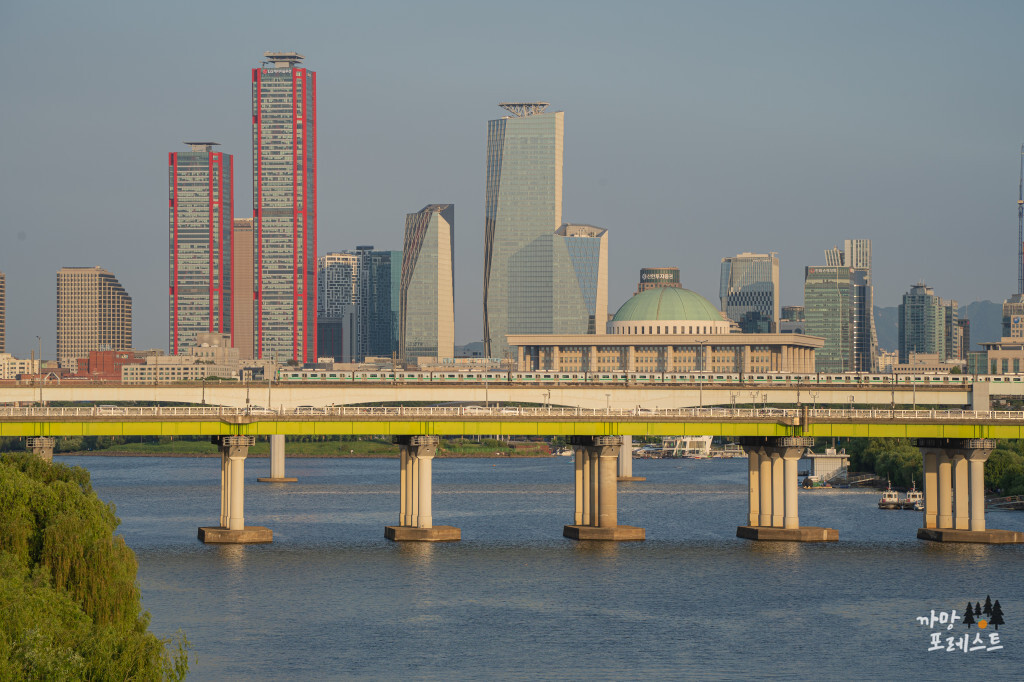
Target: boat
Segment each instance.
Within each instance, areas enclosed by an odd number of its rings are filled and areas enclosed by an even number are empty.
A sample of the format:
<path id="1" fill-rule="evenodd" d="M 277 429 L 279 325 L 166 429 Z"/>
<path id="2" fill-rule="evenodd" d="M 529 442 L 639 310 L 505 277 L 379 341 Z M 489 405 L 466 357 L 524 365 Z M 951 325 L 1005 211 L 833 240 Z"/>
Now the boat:
<path id="1" fill-rule="evenodd" d="M 924 499 L 923 492 L 916 489 L 916 482 L 912 481 L 912 487 L 910 491 L 908 491 L 906 497 L 901 502 L 901 508 L 907 510 L 923 511 L 924 507 Z"/>
<path id="2" fill-rule="evenodd" d="M 902 508 L 898 492 L 891 489 L 891 483 L 889 483 L 887 488 L 882 493 L 882 495 L 878 503 L 878 508 L 889 510 Z"/>

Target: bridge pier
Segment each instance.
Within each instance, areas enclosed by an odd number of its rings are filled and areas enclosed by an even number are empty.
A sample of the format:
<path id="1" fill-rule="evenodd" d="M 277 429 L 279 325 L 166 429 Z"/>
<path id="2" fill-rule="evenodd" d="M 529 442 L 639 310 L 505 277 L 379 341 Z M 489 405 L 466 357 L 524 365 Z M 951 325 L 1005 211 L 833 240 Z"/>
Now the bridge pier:
<path id="1" fill-rule="evenodd" d="M 805 448 L 813 444 L 813 439 L 802 437 L 743 437 L 739 441 L 748 454 L 748 502 L 747 525 L 737 527 L 737 537 L 754 540 L 764 540 L 814 542 L 838 540 L 838 533 L 835 529 L 819 527 L 801 527 L 799 523 L 798 505 L 797 462 Z"/>
<path id="2" fill-rule="evenodd" d="M 255 441 L 254 436 L 215 436 L 210 439 L 219 447 L 221 455 L 221 496 L 220 527 L 199 527 L 197 536 L 202 542 L 210 544 L 243 544 L 272 542 L 273 534 L 269 528 L 258 526 L 246 526 L 244 522 L 244 464 L 248 451 Z"/>
<path id="3" fill-rule="evenodd" d="M 395 436 L 392 441 L 400 446 L 400 512 L 399 525 L 385 527 L 385 538 L 395 541 L 423 541 L 427 542 L 456 541 L 461 539 L 461 529 L 451 526 L 434 526 L 432 522 L 432 462 L 440 439 L 436 436 Z"/>
<path id="4" fill-rule="evenodd" d="M 26 446 L 31 452 L 45 461 L 51 462 L 52 460 L 55 444 L 55 438 L 51 437 L 42 436 L 40 437 L 28 437 L 26 440 Z"/>
<path id="5" fill-rule="evenodd" d="M 924 462 L 924 527 L 918 530 L 917 538 L 941 542 L 959 542 L 993 544 L 1009 544 L 1024 543 L 1024 532 L 985 529 L 984 464 L 997 442 L 991 439 L 921 439 L 917 440 Z"/>
<path id="6" fill-rule="evenodd" d="M 632 451 L 632 436 L 621 436 L 622 443 L 619 451 L 617 481 L 645 481 L 646 477 L 639 477 L 633 476 L 632 469 L 633 462 Z"/>
<path id="7" fill-rule="evenodd" d="M 285 476 L 285 436 L 282 434 L 269 435 L 271 473 L 270 477 L 258 477 L 257 482 L 271 482 L 275 483 L 292 482 L 296 482 L 298 478 Z"/>
<path id="8" fill-rule="evenodd" d="M 563 536 L 577 540 L 606 540 L 617 541 L 645 539 L 645 530 L 638 527 L 619 525 L 617 518 L 617 472 L 622 444 L 621 436 L 576 436 L 570 437 L 569 442 L 575 449 L 575 500 L 574 523 L 564 527 Z"/>

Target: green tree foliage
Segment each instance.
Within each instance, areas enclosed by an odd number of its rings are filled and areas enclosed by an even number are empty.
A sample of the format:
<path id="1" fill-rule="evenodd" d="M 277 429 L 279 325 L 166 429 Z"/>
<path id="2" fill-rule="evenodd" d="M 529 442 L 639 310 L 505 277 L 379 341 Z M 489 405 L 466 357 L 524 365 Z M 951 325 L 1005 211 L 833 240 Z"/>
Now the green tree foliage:
<path id="1" fill-rule="evenodd" d="M 923 459 L 919 449 L 904 439 L 883 438 L 879 439 L 871 439 L 864 452 L 864 456 L 874 462 L 874 470 L 877 475 L 889 479 L 896 487 L 909 487 L 915 482 L 921 483 L 923 474 Z"/>
<path id="2" fill-rule="evenodd" d="M 1024 441 L 1001 441 L 995 450 L 991 454 L 985 464 L 985 477 L 987 488 L 1000 491 L 1004 495 L 1024 495 Z"/>
<path id="3" fill-rule="evenodd" d="M 0 459 L 0 614 L 0 679 L 182 679 L 188 670 L 188 645 L 183 635 L 165 641 L 148 632 L 149 615 L 141 610 L 141 597 L 136 580 L 137 565 L 133 553 L 114 532 L 119 522 L 112 506 L 103 503 L 92 490 L 86 470 L 44 462 L 33 455 L 13 454 Z"/>

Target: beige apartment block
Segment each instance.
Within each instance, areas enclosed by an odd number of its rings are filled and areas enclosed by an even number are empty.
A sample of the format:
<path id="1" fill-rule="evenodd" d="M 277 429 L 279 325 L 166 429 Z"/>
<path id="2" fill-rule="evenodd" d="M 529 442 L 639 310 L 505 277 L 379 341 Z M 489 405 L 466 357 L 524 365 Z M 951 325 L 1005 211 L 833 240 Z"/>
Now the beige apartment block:
<path id="1" fill-rule="evenodd" d="M 62 367 L 69 367 L 78 358 L 87 357 L 90 351 L 128 349 L 132 347 L 132 300 L 114 275 L 100 267 L 66 267 L 57 272 L 57 338 L 56 349 L 58 361 Z"/>

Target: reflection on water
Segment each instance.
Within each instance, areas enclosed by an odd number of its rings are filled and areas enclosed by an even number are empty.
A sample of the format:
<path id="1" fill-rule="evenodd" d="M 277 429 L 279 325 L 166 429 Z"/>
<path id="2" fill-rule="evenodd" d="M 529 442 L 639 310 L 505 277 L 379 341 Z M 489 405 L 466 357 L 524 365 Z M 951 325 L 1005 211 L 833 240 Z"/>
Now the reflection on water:
<path id="1" fill-rule="evenodd" d="M 1024 586 L 1024 547 L 927 543 L 916 539 L 921 513 L 877 510 L 877 494 L 854 491 L 800 493 L 801 522 L 839 529 L 839 543 L 757 543 L 734 537 L 747 515 L 745 461 L 635 461 L 633 473 L 648 480 L 619 488 L 619 521 L 647 529 L 647 542 L 574 542 L 561 536 L 573 513 L 573 465 L 564 458 L 525 460 L 434 460 L 434 522 L 462 528 L 461 543 L 392 543 L 383 538 L 384 527 L 397 522 L 399 470 L 391 460 L 289 460 L 288 471 L 300 481 L 288 486 L 255 485 L 256 470 L 247 475 L 245 519 L 275 531 L 272 545 L 204 546 L 195 539 L 196 527 L 213 523 L 219 513 L 219 463 L 217 459 L 57 457 L 90 469 L 98 495 L 117 504 L 122 533 L 139 558 L 141 591 L 155 631 L 166 635 L 182 627 L 196 647 L 192 679 L 345 679 L 586 678 L 780 677 L 785 679 L 947 677 L 952 663 L 969 667 L 972 675 L 1009 679 L 1024 669 L 1024 617 Z M 928 653 L 928 635 L 913 619 L 932 609 L 955 609 L 989 594 L 1003 606 L 1005 651 L 983 655 Z M 991 526 L 1024 531 L 1024 514 L 988 514 Z"/>

